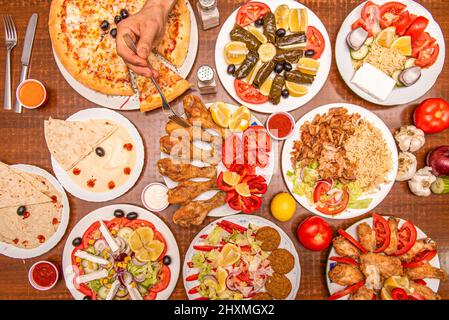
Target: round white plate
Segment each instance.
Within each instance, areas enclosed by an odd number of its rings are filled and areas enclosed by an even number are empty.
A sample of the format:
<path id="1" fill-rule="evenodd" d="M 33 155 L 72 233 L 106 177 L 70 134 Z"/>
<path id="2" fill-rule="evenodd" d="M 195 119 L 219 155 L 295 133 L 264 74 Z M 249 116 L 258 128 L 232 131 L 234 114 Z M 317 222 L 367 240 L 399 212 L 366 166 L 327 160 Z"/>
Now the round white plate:
<path id="1" fill-rule="evenodd" d="M 271 138 L 272 146 L 268 165 L 264 168 L 256 167 L 256 174 L 264 177 L 266 181 L 267 185 L 269 185 L 275 168 L 277 154 L 275 151 L 277 145 L 277 141 Z M 240 212 L 230 208 L 228 204 L 223 205 L 223 206 L 216 208 L 209 212 L 208 216 L 213 217 L 223 217 L 236 214 Z M 204 193 L 195 198 L 196 201 L 203 201 L 212 198 L 219 190 L 212 190 Z M 178 182 L 174 181 L 167 177 L 163 176 L 164 181 L 168 188 L 175 188 L 178 184 Z M 217 167 L 217 176 L 224 171 L 228 171 L 221 161 L 220 162 Z M 250 125 L 263 125 L 252 113 Z M 206 163 L 196 160 L 192 162 L 192 164 L 199 167 L 208 166 Z M 239 107 L 228 103 L 227 104 L 232 113 Z M 209 179 L 201 178 L 196 178 L 191 181 L 206 181 Z M 169 155 L 161 152 L 161 159 L 169 157 Z M 198 146 L 202 146 L 206 149 L 209 145 L 206 143 L 202 144 L 198 144 Z M 214 103 L 210 103 L 205 105 L 209 109 Z M 211 130 L 207 130 L 212 134 L 215 132 Z"/>
<path id="2" fill-rule="evenodd" d="M 284 231 L 274 223 L 264 218 L 253 215 L 240 214 L 235 216 L 219 219 L 214 221 L 202 229 L 195 237 L 191 243 L 186 253 L 183 268 L 183 282 L 185 290 L 189 300 L 193 300 L 200 297 L 198 294 L 194 295 L 188 293 L 190 289 L 198 285 L 198 281 L 186 281 L 187 277 L 198 272 L 195 268 L 189 268 L 187 264 L 192 258 L 196 250 L 193 249 L 193 246 L 201 242 L 201 235 L 210 233 L 216 224 L 222 220 L 226 220 L 240 225 L 246 227 L 250 224 L 253 224 L 260 227 L 267 226 L 271 227 L 277 230 L 281 237 L 281 241 L 279 247 L 288 250 L 293 256 L 295 261 L 293 270 L 286 274 L 286 277 L 291 281 L 292 289 L 286 300 L 293 300 L 295 299 L 300 286 L 301 276 L 301 269 L 299 257 L 294 244 Z"/>
<path id="3" fill-rule="evenodd" d="M 284 179 L 290 192 L 295 198 L 304 208 L 313 213 L 321 216 L 327 219 L 347 219 L 356 217 L 372 210 L 383 201 L 393 186 L 397 174 L 398 164 L 398 154 L 394 138 L 388 128 L 382 120 L 373 113 L 359 106 L 345 103 L 336 103 L 332 104 L 326 105 L 317 108 L 304 115 L 296 124 L 294 134 L 284 143 L 282 154 L 282 171 Z M 391 151 L 392 157 L 392 164 L 393 168 L 387 176 L 389 183 L 382 184 L 379 191 L 373 194 L 367 194 L 363 195 L 358 199 L 373 198 L 369 207 L 365 209 L 348 209 L 341 213 L 334 216 L 326 215 L 316 210 L 314 206 L 310 204 L 305 196 L 301 197 L 293 192 L 293 184 L 291 180 L 287 175 L 287 171 L 293 172 L 290 153 L 293 149 L 294 141 L 300 140 L 300 127 L 307 121 L 312 121 L 316 114 L 325 114 L 330 108 L 344 107 L 348 110 L 350 114 L 356 113 L 360 114 L 362 118 L 370 122 L 382 132 L 387 145 Z"/>
<path id="4" fill-rule="evenodd" d="M 70 177 L 67 173 L 58 163 L 52 155 L 51 160 L 53 170 L 57 178 L 68 192 L 80 199 L 92 202 L 102 202 L 114 199 L 122 195 L 134 186 L 140 176 L 143 166 L 145 156 L 143 142 L 139 133 L 133 124 L 125 117 L 117 112 L 102 108 L 93 108 L 80 111 L 70 116 L 66 121 L 85 121 L 93 119 L 107 119 L 113 121 L 127 129 L 133 140 L 136 151 L 136 162 L 129 178 L 126 183 L 110 191 L 104 192 L 91 192 L 78 186 Z"/>
<path id="5" fill-rule="evenodd" d="M 71 242 L 77 237 L 81 237 L 84 233 L 92 224 L 101 219 L 107 221 L 112 220 L 114 216 L 113 212 L 118 209 L 122 209 L 125 213 L 132 212 L 136 212 L 140 216 L 137 218 L 151 222 L 155 227 L 164 237 L 167 245 L 167 251 L 166 255 L 170 256 L 172 262 L 169 266 L 171 273 L 170 281 L 168 287 L 164 290 L 158 293 L 157 300 L 168 300 L 175 287 L 179 276 L 180 266 L 180 258 L 179 249 L 175 238 L 173 234 L 166 224 L 158 217 L 147 210 L 133 205 L 123 204 L 116 205 L 111 205 L 94 210 L 82 218 L 75 226 L 70 233 L 65 244 L 62 258 L 63 270 L 66 285 L 73 297 L 78 300 L 83 299 L 84 295 L 75 288 L 73 284 L 73 280 L 75 273 L 72 266 L 71 255 L 74 248 Z"/>
<path id="6" fill-rule="evenodd" d="M 88 88 L 74 78 L 67 70 L 61 62 L 53 49 L 53 54 L 57 65 L 61 73 L 65 79 L 75 91 L 88 100 L 98 105 L 112 109 L 119 110 L 140 110 L 140 104 L 139 97 L 135 95 L 130 97 L 126 96 L 117 96 L 107 95 Z M 169 67 L 176 71 L 185 79 L 189 74 L 194 65 L 198 49 L 198 27 L 195 14 L 189 1 L 186 2 L 190 13 L 191 26 L 189 47 L 185 62 L 178 70 L 171 66 Z M 164 59 L 161 60 L 165 63 Z"/>
<path id="7" fill-rule="evenodd" d="M 351 82 L 355 72 L 353 67 L 349 48 L 346 42 L 346 38 L 351 29 L 351 25 L 360 18 L 365 2 L 361 4 L 349 14 L 343 23 L 337 36 L 335 48 L 335 55 L 338 69 L 343 79 L 353 92 L 362 98 L 372 103 L 386 106 L 390 106 L 409 103 L 419 98 L 432 88 L 443 68 L 445 57 L 445 41 L 441 29 L 429 11 L 426 10 L 422 5 L 410 0 L 401 0 L 401 2 L 407 5 L 407 9 L 411 13 L 424 16 L 429 19 L 429 24 L 426 30 L 432 36 L 436 39 L 440 47 L 440 51 L 438 59 L 434 65 L 427 69 L 422 69 L 422 77 L 417 83 L 410 87 L 395 88 L 385 101 L 378 100 L 367 93 Z M 374 3 L 381 4 L 389 0 L 375 0 Z"/>
<path id="8" fill-rule="evenodd" d="M 296 109 L 302 106 L 311 100 L 322 88 L 328 76 L 330 70 L 332 55 L 331 43 L 325 27 L 317 15 L 304 5 L 296 1 L 280 0 L 258 0 L 269 6 L 273 12 L 279 6 L 285 4 L 292 8 L 306 8 L 308 12 L 309 25 L 316 27 L 322 34 L 325 40 L 325 49 L 320 59 L 320 68 L 313 83 L 309 88 L 309 93 L 302 97 L 290 97 L 286 99 L 282 99 L 278 105 L 274 105 L 270 102 L 259 104 L 252 104 L 245 102 L 238 97 L 234 88 L 234 77 L 227 73 L 227 66 L 223 54 L 225 45 L 231 41 L 229 33 L 233 29 L 236 19 L 238 9 L 233 12 L 226 20 L 221 29 L 216 42 L 215 55 L 215 61 L 216 67 L 221 83 L 226 90 L 235 100 L 253 110 L 262 113 L 272 113 L 280 111 L 288 112 Z"/>
<path id="9" fill-rule="evenodd" d="M 67 196 L 63 188 L 56 178 L 46 171 L 45 170 L 35 166 L 23 164 L 18 164 L 10 166 L 12 167 L 28 173 L 36 174 L 43 177 L 48 180 L 57 191 L 61 194 L 62 200 L 61 202 L 63 206 L 61 216 L 61 220 L 57 231 L 48 240 L 38 247 L 30 249 L 19 248 L 12 245 L 0 242 L 0 254 L 13 258 L 26 259 L 36 257 L 48 252 L 54 247 L 55 247 L 62 238 L 67 228 L 70 214 L 70 208 Z"/>
<path id="10" fill-rule="evenodd" d="M 328 289 L 331 295 L 339 291 L 344 289 L 345 287 L 339 285 L 331 282 L 328 276 L 330 270 L 331 264 L 336 262 L 328 260 L 329 258 L 334 256 L 338 256 L 333 246 L 332 246 L 326 265 L 326 280 Z M 357 232 L 357 226 L 362 223 L 367 222 L 372 228 L 372 223 L 373 219 L 371 217 L 362 220 L 355 223 L 345 230 L 345 231 L 356 239 L 358 239 Z M 439 292 L 438 291 L 440 280 L 436 279 L 425 279 L 427 286 L 435 292 Z M 429 263 L 435 267 L 440 268 L 440 262 L 437 254 Z M 419 228 L 415 226 L 417 231 L 417 239 L 427 238 L 427 235 Z M 398 227 L 400 228 L 406 220 L 400 219 Z M 349 296 L 346 296 L 339 299 L 340 300 L 348 300 Z M 388 220 L 389 216 L 382 216 Z"/>

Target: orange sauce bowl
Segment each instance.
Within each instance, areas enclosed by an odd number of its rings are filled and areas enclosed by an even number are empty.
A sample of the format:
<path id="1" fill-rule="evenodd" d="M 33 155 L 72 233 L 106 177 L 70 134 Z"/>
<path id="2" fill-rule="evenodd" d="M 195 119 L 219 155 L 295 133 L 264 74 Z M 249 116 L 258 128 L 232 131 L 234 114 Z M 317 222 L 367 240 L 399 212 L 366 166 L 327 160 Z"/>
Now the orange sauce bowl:
<path id="1" fill-rule="evenodd" d="M 28 109 L 35 109 L 41 107 L 47 100 L 47 91 L 44 85 L 40 81 L 33 79 L 27 79 L 20 84 L 17 89 L 16 94 L 16 98 L 20 103 L 24 107 Z"/>

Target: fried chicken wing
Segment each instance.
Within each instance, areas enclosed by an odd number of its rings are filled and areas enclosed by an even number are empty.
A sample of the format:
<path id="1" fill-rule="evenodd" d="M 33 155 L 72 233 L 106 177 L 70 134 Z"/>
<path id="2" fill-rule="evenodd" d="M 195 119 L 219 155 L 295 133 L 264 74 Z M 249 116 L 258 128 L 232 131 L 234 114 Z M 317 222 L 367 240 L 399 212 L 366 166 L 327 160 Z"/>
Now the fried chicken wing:
<path id="1" fill-rule="evenodd" d="M 167 134 L 171 136 L 179 137 L 184 135 L 189 137 L 190 141 L 199 140 L 206 142 L 212 142 L 216 140 L 221 138 L 213 135 L 208 132 L 201 129 L 201 127 L 196 126 L 192 126 L 187 129 L 173 121 L 168 121 L 165 128 Z"/>
<path id="2" fill-rule="evenodd" d="M 401 262 L 399 258 L 395 257 L 391 257 L 380 254 L 372 253 L 368 253 L 360 256 L 360 263 L 361 269 L 366 278 L 366 285 L 369 289 L 373 289 L 377 290 L 382 288 L 383 279 L 388 278 L 392 276 L 400 276 L 403 274 L 403 270 Z"/>
<path id="3" fill-rule="evenodd" d="M 370 227 L 368 223 L 365 222 L 360 224 L 357 227 L 357 232 L 359 239 L 360 243 L 368 252 L 372 252 L 375 251 L 376 247 L 376 235 L 374 230 Z"/>
<path id="4" fill-rule="evenodd" d="M 410 282 L 410 286 L 413 290 L 413 295 L 418 295 L 426 299 L 427 300 L 441 300 L 441 296 L 434 292 L 433 291 L 433 290 L 428 287 L 424 285 L 419 284 L 413 281 Z"/>
<path id="5" fill-rule="evenodd" d="M 191 94 L 186 96 L 183 100 L 184 110 L 188 117 L 189 121 L 192 125 L 199 122 L 202 128 L 207 129 L 212 129 L 218 132 L 222 136 L 224 136 L 224 132 L 223 128 L 219 127 L 213 120 L 211 114 L 205 106 L 202 101 L 198 96 L 192 95 Z"/>
<path id="6" fill-rule="evenodd" d="M 178 157 L 183 160 L 197 160 L 214 165 L 218 164 L 220 160 L 220 156 L 216 150 L 214 146 L 209 150 L 196 147 L 193 143 L 191 143 L 189 138 L 182 138 L 180 139 L 169 136 L 164 136 L 160 138 L 160 148 L 163 153 L 169 154 L 173 157 Z"/>
<path id="7" fill-rule="evenodd" d="M 427 238 L 425 239 L 421 239 L 416 241 L 412 248 L 406 253 L 403 255 L 399 257 L 403 262 L 410 262 L 419 254 L 425 251 L 430 250 L 436 250 L 436 242 L 430 239 L 431 238 Z"/>
<path id="8" fill-rule="evenodd" d="M 358 283 L 364 279 L 362 272 L 356 267 L 351 265 L 338 263 L 334 268 L 329 271 L 329 277 L 331 281 L 337 284 L 344 286 L 349 286 Z"/>
<path id="9" fill-rule="evenodd" d="M 188 202 L 194 199 L 201 194 L 207 191 L 212 190 L 217 188 L 216 179 L 214 178 L 207 181 L 198 182 L 192 181 L 184 181 L 179 183 L 177 187 L 168 190 L 168 202 L 171 204 L 183 204 Z"/>
<path id="10" fill-rule="evenodd" d="M 362 286 L 350 296 L 350 300 L 373 300 L 373 297 L 375 293 L 374 290 L 370 289 L 365 286 Z"/>
<path id="11" fill-rule="evenodd" d="M 202 167 L 198 167 L 190 164 L 177 164 L 173 162 L 170 158 L 165 158 L 159 160 L 157 164 L 159 172 L 163 175 L 168 177 L 173 180 L 178 182 L 187 180 L 193 178 L 197 178 L 201 177 L 206 178 L 215 178 L 217 174 L 217 170 L 215 166 Z"/>
<path id="12" fill-rule="evenodd" d="M 333 239 L 333 245 L 338 255 L 342 256 L 353 257 L 358 257 L 360 253 L 359 253 L 358 249 L 342 236 L 338 236 Z"/>
<path id="13" fill-rule="evenodd" d="M 442 269 L 434 267 L 427 263 L 423 263 L 423 264 L 417 267 L 413 268 L 409 268 L 405 270 L 405 275 L 411 280 L 423 279 L 428 278 L 444 280 L 448 277 L 447 276 L 446 272 Z"/>
<path id="14" fill-rule="evenodd" d="M 398 227 L 399 221 L 398 219 L 394 217 L 390 217 L 388 221 L 388 223 L 390 231 L 390 242 L 388 246 L 385 250 L 384 252 L 388 255 L 392 255 L 393 254 L 397 251 L 398 241 Z"/>
<path id="15" fill-rule="evenodd" d="M 210 211 L 225 204 L 226 202 L 226 193 L 220 190 L 215 196 L 208 200 L 204 201 L 193 201 L 188 203 L 176 211 L 173 216 L 173 222 L 181 226 L 186 227 L 192 225 L 201 225 L 207 216 Z"/>

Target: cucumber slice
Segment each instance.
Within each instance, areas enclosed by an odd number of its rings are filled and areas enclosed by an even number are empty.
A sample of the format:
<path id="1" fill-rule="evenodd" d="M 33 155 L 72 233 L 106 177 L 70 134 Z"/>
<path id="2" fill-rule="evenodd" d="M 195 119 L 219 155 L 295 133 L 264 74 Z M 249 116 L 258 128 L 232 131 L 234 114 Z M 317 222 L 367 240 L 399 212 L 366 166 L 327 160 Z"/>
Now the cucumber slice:
<path id="1" fill-rule="evenodd" d="M 128 241 L 129 237 L 130 237 L 134 230 L 128 227 L 123 227 L 117 232 L 117 236 L 122 238 L 127 241 Z"/>
<path id="2" fill-rule="evenodd" d="M 391 77 L 396 81 L 396 86 L 399 87 L 403 87 L 403 85 L 399 79 L 399 77 L 402 71 L 401 70 L 398 70 L 394 71 Z"/>
<path id="3" fill-rule="evenodd" d="M 435 194 L 445 194 L 449 193 L 449 177 L 445 176 L 440 176 L 442 177 L 438 177 L 435 182 L 431 184 L 431 191 Z"/>
<path id="4" fill-rule="evenodd" d="M 369 51 L 369 47 L 365 45 L 364 45 L 358 50 L 350 50 L 351 54 L 351 57 L 355 60 L 361 60 L 365 58 L 368 55 Z"/>
<path id="5" fill-rule="evenodd" d="M 99 290 L 97 294 L 102 300 L 106 299 L 106 298 L 108 294 L 110 289 L 104 286 L 102 286 Z"/>
<path id="6" fill-rule="evenodd" d="M 364 44 L 367 46 L 371 46 L 372 45 L 374 41 L 374 37 L 371 37 L 367 38 L 367 39 Z"/>
<path id="7" fill-rule="evenodd" d="M 404 65 L 404 69 L 407 69 L 415 66 L 415 63 L 416 59 L 414 58 L 410 58 L 408 59 L 407 59 Z"/>

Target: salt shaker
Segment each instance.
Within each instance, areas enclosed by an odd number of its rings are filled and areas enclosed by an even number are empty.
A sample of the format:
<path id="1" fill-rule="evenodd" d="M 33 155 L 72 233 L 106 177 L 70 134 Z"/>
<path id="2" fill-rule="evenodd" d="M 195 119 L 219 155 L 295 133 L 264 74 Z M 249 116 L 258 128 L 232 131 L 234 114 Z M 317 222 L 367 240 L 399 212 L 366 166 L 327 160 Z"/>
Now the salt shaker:
<path id="1" fill-rule="evenodd" d="M 209 94 L 216 93 L 217 91 L 217 87 L 215 79 L 215 72 L 213 68 L 208 65 L 203 65 L 198 69 L 197 73 L 197 77 L 198 81 L 197 82 L 198 88 L 201 94 Z"/>
<path id="2" fill-rule="evenodd" d="M 219 12 L 217 6 L 217 0 L 198 0 L 197 3 L 197 8 L 202 21 L 202 26 L 204 30 L 207 30 L 215 27 L 219 25 Z"/>

